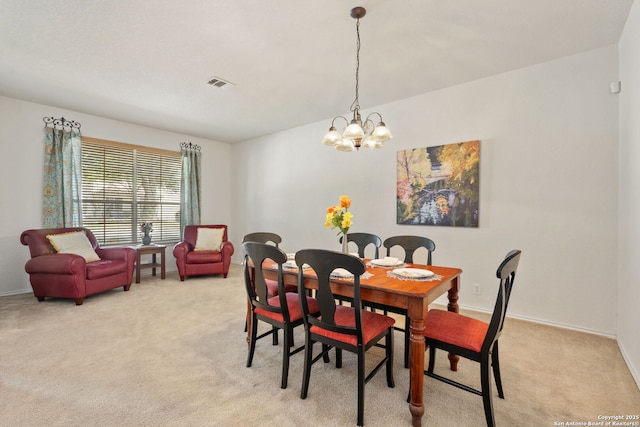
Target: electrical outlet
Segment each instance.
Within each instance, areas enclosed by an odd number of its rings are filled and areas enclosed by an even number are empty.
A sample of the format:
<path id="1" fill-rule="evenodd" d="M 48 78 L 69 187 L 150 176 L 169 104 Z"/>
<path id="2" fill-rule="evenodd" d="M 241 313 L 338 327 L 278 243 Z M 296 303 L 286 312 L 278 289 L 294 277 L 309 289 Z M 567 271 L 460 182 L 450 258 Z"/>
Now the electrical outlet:
<path id="1" fill-rule="evenodd" d="M 478 283 L 474 283 L 473 286 L 473 294 L 476 295 L 481 295 L 481 285 Z"/>

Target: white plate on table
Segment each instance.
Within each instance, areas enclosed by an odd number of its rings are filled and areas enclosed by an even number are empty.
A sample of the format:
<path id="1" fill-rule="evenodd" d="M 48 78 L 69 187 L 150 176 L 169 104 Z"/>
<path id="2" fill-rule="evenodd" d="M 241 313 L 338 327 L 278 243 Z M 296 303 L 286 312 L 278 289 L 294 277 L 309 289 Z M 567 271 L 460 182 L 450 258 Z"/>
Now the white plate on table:
<path id="1" fill-rule="evenodd" d="M 434 272 L 428 270 L 413 268 L 398 268 L 393 270 L 393 272 L 395 275 L 410 279 L 413 278 L 417 279 L 426 278 L 434 275 Z"/>
<path id="2" fill-rule="evenodd" d="M 298 269 L 298 265 L 297 265 L 295 260 L 288 260 L 282 264 L 286 268 L 291 268 Z M 304 270 L 311 267 L 306 263 L 302 266 Z"/>
<path id="3" fill-rule="evenodd" d="M 334 270 L 333 270 L 330 275 L 331 277 L 348 278 L 352 278 L 353 274 L 347 270 L 343 268 L 338 268 Z"/>
<path id="4" fill-rule="evenodd" d="M 386 258 L 378 259 L 371 259 L 370 263 L 377 266 L 387 267 L 391 267 L 401 265 L 404 263 L 397 258 L 393 257 L 384 257 Z"/>

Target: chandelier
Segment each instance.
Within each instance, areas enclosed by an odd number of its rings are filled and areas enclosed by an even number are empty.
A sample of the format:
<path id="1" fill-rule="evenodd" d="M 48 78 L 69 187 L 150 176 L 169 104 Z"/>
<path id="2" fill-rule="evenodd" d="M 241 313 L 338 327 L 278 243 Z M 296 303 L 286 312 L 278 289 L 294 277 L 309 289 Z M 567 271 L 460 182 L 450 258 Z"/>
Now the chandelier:
<path id="1" fill-rule="evenodd" d="M 329 146 L 334 146 L 337 150 L 348 152 L 357 150 L 362 146 L 370 148 L 381 148 L 382 144 L 392 138 L 391 133 L 382 120 L 382 116 L 376 112 L 369 114 L 363 122 L 360 115 L 359 94 L 359 71 L 360 63 L 359 59 L 360 47 L 360 34 L 359 30 L 360 22 L 360 18 L 364 17 L 366 13 L 366 9 L 362 7 L 356 7 L 351 10 L 350 16 L 356 20 L 357 48 L 356 52 L 355 97 L 350 109 L 353 114 L 353 118 L 349 123 L 349 120 L 343 116 L 338 116 L 334 118 L 328 133 L 323 137 L 322 144 Z M 344 120 L 347 125 L 341 135 L 337 130 L 335 126 L 335 121 L 340 118 Z M 373 116 L 377 116 L 379 120 L 376 126 L 371 118 Z"/>

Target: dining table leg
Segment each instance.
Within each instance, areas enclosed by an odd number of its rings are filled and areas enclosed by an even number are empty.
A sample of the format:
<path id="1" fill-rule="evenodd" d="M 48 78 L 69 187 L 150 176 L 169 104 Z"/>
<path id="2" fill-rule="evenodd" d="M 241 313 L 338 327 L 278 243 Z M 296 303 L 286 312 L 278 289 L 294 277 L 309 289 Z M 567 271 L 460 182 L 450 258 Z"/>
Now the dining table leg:
<path id="1" fill-rule="evenodd" d="M 449 302 L 447 306 L 448 311 L 459 313 L 459 307 L 457 302 L 459 297 L 459 287 L 460 289 L 459 277 L 455 277 L 451 282 L 451 286 L 448 292 L 448 300 Z M 448 353 L 448 358 L 450 362 L 450 369 L 453 371 L 457 371 L 457 367 L 460 357 L 452 353 Z"/>
<path id="2" fill-rule="evenodd" d="M 409 408 L 412 416 L 412 425 L 415 427 L 421 426 L 421 421 L 425 411 L 423 400 L 424 370 L 425 355 L 424 322 L 425 308 L 422 299 L 417 298 L 410 300 L 408 312 L 410 320 L 410 398 Z"/>
<path id="3" fill-rule="evenodd" d="M 415 427 L 420 427 L 425 410 L 423 398 L 425 356 L 424 319 L 427 312 L 426 301 L 420 298 L 414 298 L 409 301 L 408 313 L 410 321 L 410 400 L 409 407 L 412 417 L 412 425 Z M 450 288 L 448 291 L 448 301 L 447 310 L 458 313 L 459 309 L 458 303 L 460 282 L 458 276 L 452 279 Z M 448 358 L 449 358 L 451 370 L 456 371 L 458 362 L 460 357 L 449 352 Z"/>

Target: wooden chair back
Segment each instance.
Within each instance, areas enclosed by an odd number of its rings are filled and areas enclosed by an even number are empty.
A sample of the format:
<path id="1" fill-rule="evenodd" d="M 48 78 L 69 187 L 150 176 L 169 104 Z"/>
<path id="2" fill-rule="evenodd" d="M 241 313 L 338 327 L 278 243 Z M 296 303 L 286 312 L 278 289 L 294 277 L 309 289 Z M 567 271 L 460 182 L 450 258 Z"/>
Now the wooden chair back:
<path id="1" fill-rule="evenodd" d="M 282 241 L 282 238 L 278 234 L 270 232 L 254 232 L 245 235 L 242 242 L 247 242 L 274 243 L 275 247 L 279 247 L 279 245 Z"/>
<path id="2" fill-rule="evenodd" d="M 361 232 L 354 233 L 347 233 L 347 242 L 353 242 L 357 245 L 358 251 L 358 256 L 364 259 L 365 255 L 365 249 L 369 244 L 373 244 L 375 248 L 375 259 L 379 259 L 379 249 L 382 245 L 382 241 L 380 237 L 374 234 Z M 338 241 L 342 244 L 343 240 L 343 236 L 342 235 Z"/>
<path id="3" fill-rule="evenodd" d="M 423 247 L 428 251 L 427 260 L 427 265 L 432 265 L 432 252 L 435 251 L 435 243 L 430 239 L 426 237 L 420 236 L 402 235 L 404 236 L 395 236 L 387 238 L 383 243 L 384 247 L 387 249 L 386 254 L 390 256 L 392 247 L 399 246 L 403 248 L 405 252 L 404 263 L 414 263 L 414 259 L 413 256 L 416 249 Z"/>

